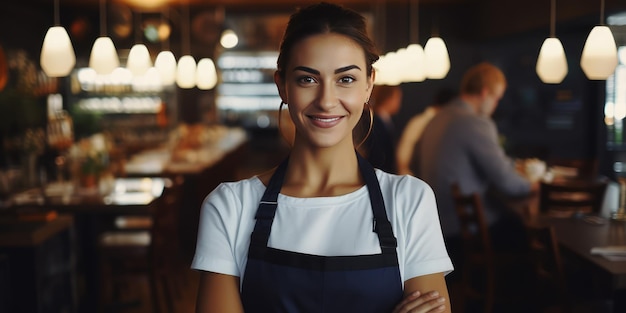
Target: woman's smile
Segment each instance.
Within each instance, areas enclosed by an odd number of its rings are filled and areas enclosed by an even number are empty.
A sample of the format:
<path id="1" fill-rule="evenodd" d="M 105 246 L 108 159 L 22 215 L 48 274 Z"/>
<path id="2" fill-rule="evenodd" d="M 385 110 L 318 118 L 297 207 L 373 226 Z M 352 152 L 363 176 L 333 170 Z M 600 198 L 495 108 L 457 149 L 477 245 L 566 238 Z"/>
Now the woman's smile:
<path id="1" fill-rule="evenodd" d="M 315 127 L 316 126 L 322 128 L 330 128 L 338 124 L 345 117 L 343 116 L 333 116 L 311 115 L 307 115 Z"/>

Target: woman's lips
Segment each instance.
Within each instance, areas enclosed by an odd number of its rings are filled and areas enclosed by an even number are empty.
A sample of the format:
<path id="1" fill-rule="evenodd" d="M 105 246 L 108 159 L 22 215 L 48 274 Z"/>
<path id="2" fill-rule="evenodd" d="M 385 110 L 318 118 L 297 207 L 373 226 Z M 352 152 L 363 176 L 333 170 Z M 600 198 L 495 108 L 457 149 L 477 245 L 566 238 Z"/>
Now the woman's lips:
<path id="1" fill-rule="evenodd" d="M 343 117 L 344 116 L 308 116 L 310 119 L 313 125 L 314 125 L 321 128 L 328 128 L 332 127 L 336 125 L 340 122 Z"/>

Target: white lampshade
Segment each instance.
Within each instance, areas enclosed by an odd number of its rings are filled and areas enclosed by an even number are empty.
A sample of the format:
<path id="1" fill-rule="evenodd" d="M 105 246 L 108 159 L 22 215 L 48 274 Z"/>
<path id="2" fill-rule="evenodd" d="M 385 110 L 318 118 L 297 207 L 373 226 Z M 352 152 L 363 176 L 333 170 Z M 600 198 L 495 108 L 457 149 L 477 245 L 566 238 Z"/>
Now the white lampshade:
<path id="1" fill-rule="evenodd" d="M 538 76 L 544 83 L 555 84 L 561 83 L 568 73 L 568 66 L 566 56 L 562 44 L 558 38 L 550 37 L 552 38 L 546 38 L 540 50 L 536 66 L 536 71 Z"/>
<path id="2" fill-rule="evenodd" d="M 405 59 L 406 63 L 402 66 L 406 66 L 409 70 L 406 75 L 404 80 L 407 82 L 421 82 L 426 79 L 425 58 L 424 50 L 421 45 L 417 44 L 410 44 L 406 49 L 406 54 L 407 58 Z"/>
<path id="3" fill-rule="evenodd" d="M 433 79 L 441 79 L 445 78 L 450 69 L 450 61 L 446 45 L 442 38 L 438 37 L 431 37 L 427 42 L 424 47 L 425 59 L 425 66 L 426 78 Z"/>
<path id="4" fill-rule="evenodd" d="M 128 56 L 126 67 L 134 76 L 142 76 L 152 67 L 152 63 L 149 52 L 147 48 L 144 44 L 135 44 L 131 49 Z"/>
<path id="5" fill-rule="evenodd" d="M 618 63 L 616 43 L 612 34 L 608 26 L 595 26 L 590 33 L 583 48 L 580 65 L 588 79 L 593 80 L 604 80 L 613 74 Z"/>
<path id="6" fill-rule="evenodd" d="M 229 49 L 235 47 L 238 43 L 238 37 L 236 33 L 232 30 L 231 29 L 227 29 L 223 31 L 223 32 L 220 39 L 220 43 L 224 48 Z"/>
<path id="7" fill-rule="evenodd" d="M 97 74 L 106 75 L 112 73 L 119 65 L 119 60 L 117 52 L 113 42 L 110 37 L 99 37 L 95 41 L 91 51 L 89 62 L 89 67 L 95 70 Z"/>
<path id="8" fill-rule="evenodd" d="M 190 55 L 185 55 L 180 58 L 177 65 L 176 80 L 177 85 L 181 88 L 185 89 L 189 89 L 194 87 L 196 83 L 196 63 L 194 58 Z"/>
<path id="9" fill-rule="evenodd" d="M 171 51 L 161 51 L 157 56 L 155 62 L 155 66 L 161 78 L 161 83 L 164 85 L 171 85 L 175 83 L 176 79 L 177 64 L 174 55 Z"/>
<path id="10" fill-rule="evenodd" d="M 217 75 L 215 65 L 211 58 L 203 58 L 198 62 L 196 76 L 196 83 L 198 88 L 204 90 L 208 90 L 214 88 L 217 83 Z"/>
<path id="11" fill-rule="evenodd" d="M 75 65 L 76 61 L 75 53 L 70 38 L 64 27 L 59 26 L 55 26 L 49 28 L 44 39 L 40 56 L 40 63 L 41 67 L 48 77 L 62 77 L 66 76 L 71 72 Z"/>

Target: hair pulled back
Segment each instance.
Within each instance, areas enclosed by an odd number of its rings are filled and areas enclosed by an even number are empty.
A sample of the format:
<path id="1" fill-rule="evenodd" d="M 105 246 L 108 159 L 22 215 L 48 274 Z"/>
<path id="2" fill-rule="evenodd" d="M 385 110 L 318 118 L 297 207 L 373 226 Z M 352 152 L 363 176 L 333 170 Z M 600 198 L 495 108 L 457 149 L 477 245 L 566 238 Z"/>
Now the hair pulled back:
<path id="1" fill-rule="evenodd" d="M 314 35 L 332 33 L 340 34 L 352 39 L 363 49 L 366 60 L 368 76 L 372 74 L 372 64 L 378 60 L 379 55 L 374 43 L 368 35 L 365 18 L 357 12 L 335 4 L 323 2 L 300 9 L 291 16 L 282 39 L 280 46 L 277 64 L 277 69 L 280 76 L 284 78 L 286 67 L 293 52 L 293 47 L 302 40 Z"/>

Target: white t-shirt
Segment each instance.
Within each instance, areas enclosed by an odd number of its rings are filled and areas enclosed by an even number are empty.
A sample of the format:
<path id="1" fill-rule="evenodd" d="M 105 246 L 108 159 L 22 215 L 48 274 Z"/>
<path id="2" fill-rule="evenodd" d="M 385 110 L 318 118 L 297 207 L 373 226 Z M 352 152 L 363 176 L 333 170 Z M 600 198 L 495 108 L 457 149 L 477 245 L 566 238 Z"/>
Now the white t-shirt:
<path id="1" fill-rule="evenodd" d="M 268 242 L 268 247 L 314 255 L 331 256 L 380 254 L 381 250 L 377 235 L 373 230 L 373 216 L 367 187 L 363 186 L 355 191 L 344 195 L 331 197 L 299 198 L 278 194 L 278 206 Z M 454 269 L 445 247 L 439 222 L 434 194 L 430 186 L 415 177 L 395 175 L 376 170 L 386 208 L 387 214 L 398 242 L 397 250 L 401 277 L 404 281 L 413 277 L 442 272 L 447 274 Z M 266 188 L 256 176 L 242 181 L 222 183 L 205 198 L 201 211 L 196 251 L 191 267 L 195 269 L 237 276 L 242 284 L 246 265 L 250 236 L 256 221 L 254 217 L 260 200 Z"/>

